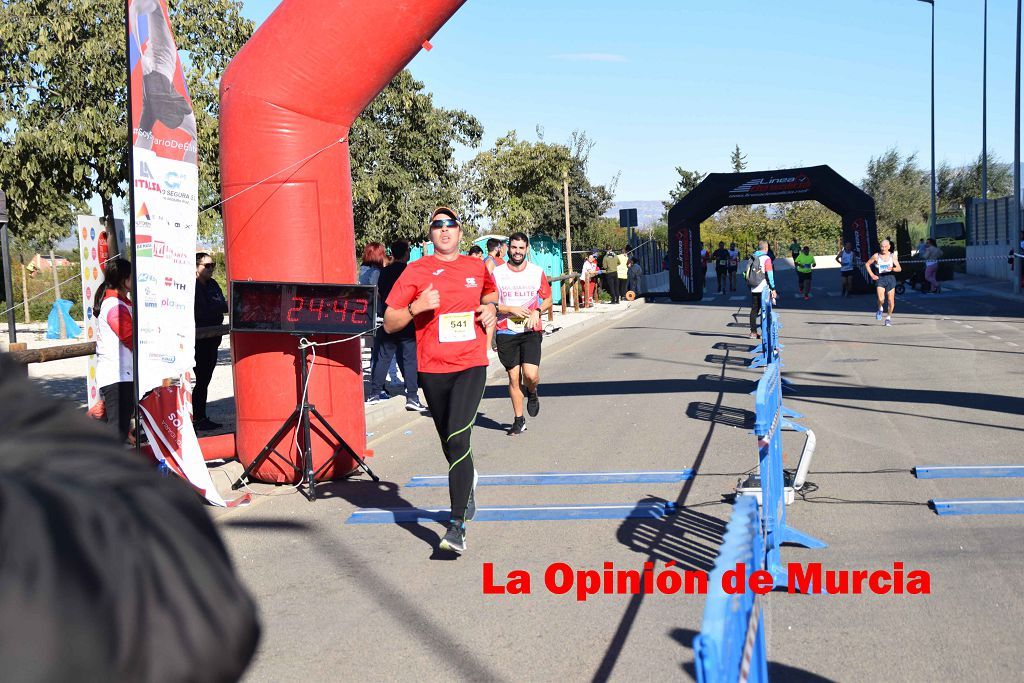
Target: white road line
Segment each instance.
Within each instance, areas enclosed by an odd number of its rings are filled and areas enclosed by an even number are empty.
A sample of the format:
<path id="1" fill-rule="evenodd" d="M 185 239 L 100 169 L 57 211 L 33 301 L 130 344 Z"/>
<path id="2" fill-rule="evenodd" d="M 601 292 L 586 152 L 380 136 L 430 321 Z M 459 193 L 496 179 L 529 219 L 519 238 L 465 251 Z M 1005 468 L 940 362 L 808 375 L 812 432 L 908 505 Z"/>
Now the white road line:
<path id="1" fill-rule="evenodd" d="M 982 334 L 983 335 L 987 334 L 987 333 L 981 330 L 975 330 L 978 334 Z"/>
<path id="2" fill-rule="evenodd" d="M 995 340 L 1001 341 L 1002 340 L 1001 337 L 995 336 L 996 335 L 991 335 L 991 338 Z"/>
<path id="3" fill-rule="evenodd" d="M 1011 342 L 1005 342 L 1009 345 L 1014 347 L 1018 347 L 1019 346 L 1015 343 Z"/>
<path id="4" fill-rule="evenodd" d="M 964 323 L 960 323 L 967 329 L 975 329 L 970 325 L 968 325 Z"/>

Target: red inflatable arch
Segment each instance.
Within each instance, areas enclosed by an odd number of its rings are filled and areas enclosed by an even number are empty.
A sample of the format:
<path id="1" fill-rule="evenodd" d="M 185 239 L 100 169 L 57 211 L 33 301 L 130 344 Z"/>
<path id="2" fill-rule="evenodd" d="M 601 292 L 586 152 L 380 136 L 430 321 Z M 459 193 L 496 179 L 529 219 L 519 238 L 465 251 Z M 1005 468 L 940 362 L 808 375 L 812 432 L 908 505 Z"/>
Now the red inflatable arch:
<path id="1" fill-rule="evenodd" d="M 355 283 L 356 268 L 348 145 L 337 141 L 347 136 L 353 120 L 465 0 L 285 0 L 236 56 L 222 78 L 220 130 L 222 187 L 226 244 L 228 280 L 254 280 Z M 237 421 L 236 450 L 243 465 L 250 464 L 296 406 L 301 389 L 296 375 L 296 341 L 288 335 L 232 334 Z M 319 348 L 309 398 L 357 454 L 365 450 L 365 423 L 359 342 L 355 341 Z M 254 472 L 257 479 L 272 482 L 295 482 L 295 472 L 269 458 Z M 314 467 L 319 468 L 336 450 L 330 436 L 314 429 Z M 341 457 L 317 479 L 340 477 L 355 468 L 352 458 Z M 297 464 L 293 433 L 288 434 L 278 450 Z"/>

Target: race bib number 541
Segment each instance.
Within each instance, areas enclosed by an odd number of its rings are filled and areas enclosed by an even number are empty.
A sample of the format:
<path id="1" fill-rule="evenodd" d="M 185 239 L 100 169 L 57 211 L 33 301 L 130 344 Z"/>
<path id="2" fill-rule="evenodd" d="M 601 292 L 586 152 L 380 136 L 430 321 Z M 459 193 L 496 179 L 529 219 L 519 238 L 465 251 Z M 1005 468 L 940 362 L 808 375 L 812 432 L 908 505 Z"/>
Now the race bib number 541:
<path id="1" fill-rule="evenodd" d="M 439 341 L 443 343 L 452 342 L 462 342 L 474 340 L 476 336 L 476 326 L 474 320 L 474 312 L 467 312 L 441 314 L 439 321 Z"/>

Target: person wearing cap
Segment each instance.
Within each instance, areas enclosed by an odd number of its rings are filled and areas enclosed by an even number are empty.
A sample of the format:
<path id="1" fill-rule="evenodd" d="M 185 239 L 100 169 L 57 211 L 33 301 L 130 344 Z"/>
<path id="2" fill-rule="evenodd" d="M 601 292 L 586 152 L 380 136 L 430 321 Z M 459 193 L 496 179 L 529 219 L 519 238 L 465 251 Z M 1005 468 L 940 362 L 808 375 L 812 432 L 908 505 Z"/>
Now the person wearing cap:
<path id="1" fill-rule="evenodd" d="M 466 522 L 472 519 L 476 511 L 475 490 L 477 478 L 471 447 L 471 434 L 485 386 L 488 365 L 486 327 L 495 325 L 497 296 L 493 277 L 481 260 L 458 253 L 463 232 L 457 214 L 451 208 L 439 207 L 431 215 L 428 232 L 435 252 L 408 265 L 392 288 L 385 303 L 384 330 L 388 333 L 399 332 L 412 322 L 415 330 L 419 382 L 435 425 L 448 466 L 449 490 L 451 509 L 449 526 L 440 543 L 440 549 L 460 554 L 466 549 Z"/>

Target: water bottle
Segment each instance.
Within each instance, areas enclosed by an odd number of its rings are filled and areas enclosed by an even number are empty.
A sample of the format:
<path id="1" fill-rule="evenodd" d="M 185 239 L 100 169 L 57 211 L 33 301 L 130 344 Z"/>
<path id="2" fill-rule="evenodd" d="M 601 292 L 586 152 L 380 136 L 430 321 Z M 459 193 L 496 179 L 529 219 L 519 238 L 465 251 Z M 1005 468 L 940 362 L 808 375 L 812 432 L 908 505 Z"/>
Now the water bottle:
<path id="1" fill-rule="evenodd" d="M 170 469 L 165 459 L 158 462 L 157 470 L 160 476 L 167 477 L 170 473 Z"/>

